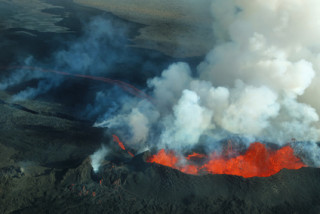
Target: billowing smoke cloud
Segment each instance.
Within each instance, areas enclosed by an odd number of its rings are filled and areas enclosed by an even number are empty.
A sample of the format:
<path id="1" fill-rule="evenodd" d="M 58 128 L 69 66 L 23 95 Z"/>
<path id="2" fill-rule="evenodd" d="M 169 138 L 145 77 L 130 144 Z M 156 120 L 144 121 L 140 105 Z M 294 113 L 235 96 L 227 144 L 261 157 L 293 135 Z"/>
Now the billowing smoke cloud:
<path id="1" fill-rule="evenodd" d="M 138 150 L 152 146 L 183 151 L 203 142 L 207 143 L 209 148 L 220 140 L 233 136 L 239 137 L 248 143 L 258 140 L 269 141 L 282 145 L 294 139 L 301 142 L 294 147 L 308 155 L 314 165 L 320 165 L 320 157 L 313 152 L 320 150 L 316 143 L 319 139 L 319 123 L 320 101 L 315 98 L 320 86 L 320 77 L 319 73 L 320 61 L 319 53 L 320 23 L 317 18 L 320 13 L 320 3 L 316 0 L 303 1 L 297 0 L 274 0 L 270 1 L 254 0 L 212 0 L 213 26 L 216 44 L 193 73 L 188 63 L 179 62 L 171 65 L 159 75 L 148 80 L 146 89 L 153 97 L 152 101 L 128 96 L 115 89 L 98 91 L 94 102 L 86 106 L 85 113 L 98 117 L 94 126 L 107 127 L 132 148 Z M 88 28 L 92 32 L 73 44 L 66 50 L 57 52 L 54 56 L 57 69 L 67 68 L 71 72 L 95 74 L 105 74 L 111 64 L 119 60 L 125 64 L 128 60 L 121 61 L 122 58 L 135 60 L 135 56 L 127 56 L 121 44 L 125 38 L 120 37 L 119 44 L 114 40 L 115 36 L 109 22 L 98 19 L 90 24 Z M 60 85 L 44 82 L 43 85 L 50 88 L 41 91 L 42 86 L 38 84 L 39 91 L 23 91 L 23 97 L 27 97 Z M 120 53 L 106 58 L 106 43 L 115 50 L 120 49 Z M 18 76 L 6 81 L 7 86 L 14 83 Z"/>
<path id="2" fill-rule="evenodd" d="M 178 102 L 173 108 L 173 116 L 167 116 L 164 120 L 165 125 L 165 129 L 162 133 L 160 138 L 160 142 L 162 145 L 166 145 L 170 144 L 169 148 L 180 149 L 187 145 L 193 145 L 197 144 L 201 135 L 210 127 L 210 123 L 212 116 L 212 112 L 205 108 L 200 105 L 200 97 L 193 91 L 188 90 L 184 90 L 181 97 Z"/>
<path id="3" fill-rule="evenodd" d="M 305 90 L 309 87 L 317 74 L 318 66 L 316 62 L 318 45 L 316 37 L 320 35 L 320 31 L 310 30 L 318 27 L 315 18 L 319 11 L 316 7 L 319 3 L 315 1 L 309 1 L 305 3 L 298 1 L 275 1 L 269 2 L 245 1 L 227 1 L 223 3 L 214 0 L 212 5 L 215 22 L 214 27 L 218 25 L 219 34 L 223 33 L 226 37 L 219 37 L 222 42 L 218 45 L 207 55 L 206 59 L 199 67 L 200 79 L 207 79 L 214 85 L 222 85 L 228 87 L 232 95 L 229 105 L 224 112 L 220 126 L 233 133 L 242 133 L 257 136 L 275 142 L 284 143 L 293 138 L 301 140 L 318 140 L 319 129 L 315 127 L 319 119 L 315 108 L 311 107 L 309 102 L 302 103 L 298 102 L 298 97 L 304 97 Z M 242 89 L 237 86 L 239 79 L 243 84 Z M 218 11 L 229 11 L 228 13 L 222 14 Z M 254 86 L 260 90 L 252 90 Z M 264 21 L 260 22 L 262 16 Z"/>
<path id="4" fill-rule="evenodd" d="M 320 11 L 320 3 L 315 0 L 304 2 L 297 0 L 289 1 L 275 0 L 271 1 L 249 0 L 230 0 L 224 1 L 212 0 L 213 26 L 217 40 L 217 44 L 207 55 L 205 59 L 198 67 L 196 76 L 192 75 L 189 66 L 184 63 L 173 64 L 158 77 L 148 80 L 148 87 L 152 90 L 155 101 L 153 107 L 152 114 L 160 116 L 149 120 L 151 114 L 139 110 L 139 116 L 142 120 L 130 120 L 132 112 L 119 111 L 118 115 L 107 119 L 109 128 L 119 127 L 119 124 L 109 122 L 122 120 L 127 126 L 129 133 L 144 134 L 138 139 L 144 142 L 151 137 L 158 147 L 179 150 L 193 146 L 201 141 L 201 136 L 205 136 L 215 140 L 237 135 L 250 141 L 261 140 L 273 142 L 282 145 L 294 139 L 301 141 L 315 142 L 319 140 L 319 104 L 315 98 L 319 85 L 319 47 L 318 39 L 320 35 L 319 24 L 317 18 Z M 306 147 L 305 152 L 310 152 L 312 147 L 319 148 L 314 142 Z M 319 156 L 314 155 L 315 162 L 319 163 Z M 145 126 L 136 130 L 135 127 Z"/>
<path id="5" fill-rule="evenodd" d="M 91 164 L 95 173 L 97 173 L 98 172 L 100 167 L 103 162 L 104 158 L 105 158 L 109 151 L 103 144 L 102 147 L 93 154 L 90 156 L 91 162 Z"/>

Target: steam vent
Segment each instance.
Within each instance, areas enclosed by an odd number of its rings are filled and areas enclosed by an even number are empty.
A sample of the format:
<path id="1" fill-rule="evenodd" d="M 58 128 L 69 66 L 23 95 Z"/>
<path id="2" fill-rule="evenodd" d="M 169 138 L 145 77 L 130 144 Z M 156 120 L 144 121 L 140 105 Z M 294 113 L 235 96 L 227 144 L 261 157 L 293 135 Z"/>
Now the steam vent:
<path id="1" fill-rule="evenodd" d="M 261 214 L 320 214 L 320 57 L 320 0 L 314 0 L 193 0 L 0 0 L 0 214 L 83 214 Z"/>

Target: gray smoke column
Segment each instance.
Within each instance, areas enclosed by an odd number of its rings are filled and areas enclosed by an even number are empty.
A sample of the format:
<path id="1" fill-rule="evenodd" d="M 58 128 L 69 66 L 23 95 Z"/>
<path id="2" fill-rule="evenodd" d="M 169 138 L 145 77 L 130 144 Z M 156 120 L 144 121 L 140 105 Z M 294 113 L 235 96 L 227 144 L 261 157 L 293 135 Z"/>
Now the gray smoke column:
<path id="1" fill-rule="evenodd" d="M 133 143 L 136 135 L 134 127 L 143 125 L 143 134 L 139 128 L 139 139 L 143 144 L 151 141 L 160 148 L 174 149 L 178 151 L 192 147 L 202 141 L 213 143 L 224 138 L 234 135 L 240 136 L 250 142 L 257 140 L 269 141 L 282 145 L 294 138 L 299 141 L 315 142 L 319 140 L 319 124 L 320 101 L 316 99 L 319 88 L 319 76 L 320 57 L 319 53 L 320 23 L 318 19 L 320 12 L 320 2 L 316 0 L 301 1 L 297 0 L 274 0 L 270 1 L 252 0 L 212 0 L 213 27 L 217 43 L 198 67 L 196 77 L 192 76 L 189 66 L 185 63 L 176 63 L 172 65 L 159 76 L 149 80 L 148 85 L 153 92 L 155 103 L 152 108 L 143 109 L 139 107 L 133 110 L 126 104 L 126 108 L 117 115 L 106 119 L 106 123 L 111 129 L 115 123 L 118 128 L 122 121 L 126 121 L 127 133 L 132 133 L 125 140 Z M 312 143 L 308 145 L 307 153 L 319 152 L 319 147 Z M 314 163 L 320 164 L 319 155 L 309 155 L 315 158 Z M 130 120 L 133 115 L 142 119 Z M 139 106 L 136 101 L 130 103 Z"/>

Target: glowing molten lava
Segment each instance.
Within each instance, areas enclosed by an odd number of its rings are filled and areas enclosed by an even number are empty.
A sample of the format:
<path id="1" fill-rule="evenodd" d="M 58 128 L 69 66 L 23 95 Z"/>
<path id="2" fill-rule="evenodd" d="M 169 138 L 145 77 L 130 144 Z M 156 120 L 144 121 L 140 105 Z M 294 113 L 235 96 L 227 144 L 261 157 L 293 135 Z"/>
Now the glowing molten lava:
<path id="1" fill-rule="evenodd" d="M 267 148 L 264 144 L 256 142 L 256 143 L 251 144 L 245 153 L 229 159 L 224 156 L 213 153 L 208 157 L 203 154 L 194 153 L 186 157 L 177 155 L 172 151 L 167 152 L 163 149 L 156 154 L 150 157 L 147 161 L 156 163 L 174 168 L 188 174 L 197 174 L 205 172 L 215 174 L 225 174 L 236 175 L 248 178 L 249 177 L 266 177 L 278 173 L 282 168 L 291 169 L 297 169 L 306 166 L 299 158 L 294 155 L 294 150 L 289 146 L 282 147 L 278 150 L 272 150 Z M 205 163 L 201 165 L 190 163 L 190 159 L 194 158 L 206 159 Z"/>
<path id="2" fill-rule="evenodd" d="M 131 152 L 126 150 L 125 146 L 124 145 L 120 140 L 118 136 L 114 135 L 112 135 L 113 137 L 114 142 L 117 142 L 119 146 L 122 150 L 129 152 L 127 153 L 131 156 L 134 157 L 133 153 L 131 153 Z"/>
<path id="3" fill-rule="evenodd" d="M 197 159 L 201 159 L 206 157 L 206 155 L 197 153 L 193 153 L 189 155 L 185 158 L 188 160 Z"/>

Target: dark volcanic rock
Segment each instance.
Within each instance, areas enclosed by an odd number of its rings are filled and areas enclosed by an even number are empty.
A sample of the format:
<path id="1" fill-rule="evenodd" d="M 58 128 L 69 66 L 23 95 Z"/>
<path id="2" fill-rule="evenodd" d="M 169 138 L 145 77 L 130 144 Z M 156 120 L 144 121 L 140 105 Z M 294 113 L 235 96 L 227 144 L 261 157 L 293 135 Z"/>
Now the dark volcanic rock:
<path id="1" fill-rule="evenodd" d="M 196 176 L 184 174 L 177 170 L 155 164 L 145 164 L 147 165 L 143 170 L 132 172 L 127 176 L 125 188 L 143 198 L 147 198 L 166 203 L 172 203 L 181 209 L 182 214 L 184 209 L 192 213 L 200 212 L 201 213 L 210 213 L 214 212 L 223 213 L 303 213 L 307 210 L 313 210 L 320 205 L 319 183 L 320 169 L 312 168 L 303 168 L 299 170 L 289 170 L 285 169 L 273 176 L 264 178 L 260 178 L 256 177 L 247 179 L 242 177 L 227 175 L 210 175 Z"/>
<path id="2" fill-rule="evenodd" d="M 299 170 L 284 170 L 273 176 L 265 178 L 251 178 L 247 179 L 240 177 L 228 175 L 214 175 L 196 176 L 184 174 L 174 169 L 154 164 L 147 163 L 138 170 L 133 170 L 134 164 L 139 163 L 134 159 L 129 162 L 116 165 L 111 162 L 106 163 L 97 176 L 93 172 L 88 158 L 76 168 L 67 170 L 67 172 L 57 181 L 57 171 L 51 171 L 45 175 L 48 179 L 46 188 L 37 190 L 38 198 L 30 198 L 29 205 L 16 211 L 16 213 L 135 213 L 318 213 L 320 208 L 319 183 L 320 170 L 313 168 L 303 168 Z M 30 189 L 34 184 L 30 182 Z M 12 206 L 15 201 L 11 199 Z"/>

